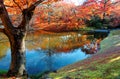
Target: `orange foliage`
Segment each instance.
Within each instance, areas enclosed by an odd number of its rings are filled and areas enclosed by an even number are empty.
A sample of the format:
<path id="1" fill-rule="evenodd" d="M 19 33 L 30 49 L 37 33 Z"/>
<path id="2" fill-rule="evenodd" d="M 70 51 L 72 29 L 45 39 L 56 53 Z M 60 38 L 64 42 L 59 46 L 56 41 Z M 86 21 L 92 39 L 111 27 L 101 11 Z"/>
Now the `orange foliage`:
<path id="1" fill-rule="evenodd" d="M 83 25 L 84 27 L 84 19 L 91 19 L 91 17 L 95 15 L 99 15 L 102 18 L 104 18 L 104 12 L 106 15 L 110 15 L 114 13 L 117 13 L 117 15 L 120 15 L 119 9 L 120 7 L 113 5 L 112 4 L 111 0 L 107 0 L 106 4 L 105 1 L 106 0 L 88 0 L 81 5 L 77 6 L 76 7 L 73 3 L 69 4 L 64 1 L 56 2 L 60 0 L 47 0 L 41 3 L 44 5 L 39 6 L 35 9 L 33 18 L 31 22 L 30 21 L 30 25 L 34 27 L 34 29 L 38 29 L 37 30 L 41 29 L 59 32 L 60 31 L 66 31 L 75 29 L 82 28 Z M 5 5 L 12 6 L 7 8 L 8 12 L 10 12 L 12 14 L 17 14 L 17 15 L 21 13 L 21 9 L 22 10 L 28 7 L 37 1 L 37 0 L 5 0 Z M 19 18 L 16 16 L 13 17 L 11 17 L 11 18 L 16 26 L 17 24 L 18 23 L 19 23 L 21 18 Z M 15 20 L 18 20 L 16 23 Z M 56 3 L 53 3 L 54 2 Z"/>
<path id="2" fill-rule="evenodd" d="M 16 14 L 20 13 L 23 9 L 25 9 L 29 7 L 34 3 L 38 1 L 39 0 L 4 0 L 4 4 L 9 7 L 7 8 L 8 12 L 13 13 L 11 14 Z M 44 4 L 50 4 L 54 2 L 61 1 L 59 0 L 46 0 L 48 1 L 45 0 L 41 3 Z"/>

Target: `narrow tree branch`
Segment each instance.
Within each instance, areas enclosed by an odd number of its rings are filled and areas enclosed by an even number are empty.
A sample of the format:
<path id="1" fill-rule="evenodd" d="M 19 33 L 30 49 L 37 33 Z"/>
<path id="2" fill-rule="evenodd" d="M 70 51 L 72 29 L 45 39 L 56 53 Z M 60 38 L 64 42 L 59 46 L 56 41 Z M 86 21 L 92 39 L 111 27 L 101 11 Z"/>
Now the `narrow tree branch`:
<path id="1" fill-rule="evenodd" d="M 5 7 L 8 7 L 13 8 L 18 6 L 15 6 L 5 5 Z"/>
<path id="2" fill-rule="evenodd" d="M 18 3 L 14 0 L 13 1 L 18 7 L 21 11 L 22 13 L 22 9 Z"/>
<path id="3" fill-rule="evenodd" d="M 45 0 L 40 0 L 30 6 L 28 9 L 28 11 L 33 11 L 35 8 L 37 6 Z"/>

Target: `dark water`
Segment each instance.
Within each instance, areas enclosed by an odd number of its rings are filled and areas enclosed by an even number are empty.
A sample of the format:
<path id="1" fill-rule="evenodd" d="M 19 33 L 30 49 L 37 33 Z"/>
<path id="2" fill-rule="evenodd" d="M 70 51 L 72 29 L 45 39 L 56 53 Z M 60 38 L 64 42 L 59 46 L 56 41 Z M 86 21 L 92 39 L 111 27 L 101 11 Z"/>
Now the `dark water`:
<path id="1" fill-rule="evenodd" d="M 90 44 L 90 46 L 92 41 L 96 42 L 96 40 L 103 39 L 105 37 L 104 34 L 100 35 L 101 34 L 97 35 L 99 37 L 95 37 L 95 35 L 81 35 L 80 33 L 76 33 L 72 32 L 73 33 L 63 33 L 59 34 L 41 35 L 34 35 L 30 34 L 27 38 L 26 43 L 27 50 L 26 48 L 26 61 L 27 59 L 26 67 L 29 74 L 37 74 L 46 71 L 53 71 L 61 68 L 70 64 L 72 64 L 78 61 L 88 58 L 88 57 L 92 55 L 90 54 L 96 53 L 96 49 L 94 53 L 94 49 L 92 52 L 93 53 L 89 53 L 87 52 L 92 49 L 89 48 L 89 50 L 83 52 L 83 50 L 84 46 Z M 10 45 L 4 44 L 3 45 L 1 41 L 0 44 L 0 70 L 8 70 L 9 68 L 11 58 L 10 54 L 11 54 L 9 46 Z M 1 51 L 3 48 L 4 50 L 5 51 Z M 5 41 L 4 43 L 6 43 Z M 29 39 L 31 40 L 28 40 Z"/>

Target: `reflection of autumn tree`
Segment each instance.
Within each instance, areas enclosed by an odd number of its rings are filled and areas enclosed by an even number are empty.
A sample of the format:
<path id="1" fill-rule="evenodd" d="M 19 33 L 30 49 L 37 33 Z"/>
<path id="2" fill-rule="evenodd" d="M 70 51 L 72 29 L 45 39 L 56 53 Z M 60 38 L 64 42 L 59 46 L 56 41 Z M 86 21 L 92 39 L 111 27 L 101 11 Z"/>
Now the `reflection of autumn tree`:
<path id="1" fill-rule="evenodd" d="M 1 50 L 0 51 L 0 58 L 4 57 L 6 55 L 9 45 L 9 43 L 8 42 L 4 42 L 0 41 L 0 49 L 3 49 Z"/>
<path id="2" fill-rule="evenodd" d="M 34 49 L 39 49 L 48 50 L 48 49 L 61 52 L 61 51 L 66 52 L 76 48 L 78 48 L 91 41 L 91 40 L 87 38 L 92 36 L 90 35 L 91 36 L 83 35 L 79 34 L 81 33 L 76 33 L 70 32 L 72 33 L 67 32 L 69 33 L 65 33 L 59 34 L 60 33 L 56 34 L 58 33 L 47 34 L 45 35 L 44 33 L 44 37 L 42 34 L 36 35 L 34 35 L 34 40 L 33 38 L 32 42 L 26 41 L 28 42 L 27 45 L 28 49 L 31 49 L 29 50 Z M 30 37 L 32 36 L 28 37 L 28 39 L 32 38 Z M 94 37 L 93 34 L 92 37 Z"/>
<path id="3" fill-rule="evenodd" d="M 1 33 L 0 34 L 0 58 L 4 57 L 6 54 L 9 47 L 9 44 L 6 36 Z"/>

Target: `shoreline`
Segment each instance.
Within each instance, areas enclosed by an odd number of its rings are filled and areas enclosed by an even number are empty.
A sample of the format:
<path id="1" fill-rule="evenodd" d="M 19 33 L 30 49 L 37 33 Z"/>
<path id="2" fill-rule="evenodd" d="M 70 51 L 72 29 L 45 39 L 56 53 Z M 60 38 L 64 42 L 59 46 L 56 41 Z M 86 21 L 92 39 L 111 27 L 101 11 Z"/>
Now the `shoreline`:
<path id="1" fill-rule="evenodd" d="M 119 39 L 120 35 L 119 34 L 120 30 L 113 30 L 115 31 L 111 31 L 108 37 L 105 38 L 101 43 L 101 48 L 102 48 L 98 53 L 93 55 L 93 56 L 89 58 L 78 62 L 70 65 L 68 66 L 66 66 L 60 69 L 55 73 L 50 73 L 49 76 L 54 79 L 68 79 L 66 78 L 75 79 L 75 78 L 82 79 L 92 79 L 105 78 L 109 79 L 107 78 L 117 78 L 119 77 L 120 79 L 120 64 L 119 66 L 120 59 L 119 61 L 120 57 L 120 43 Z"/>

